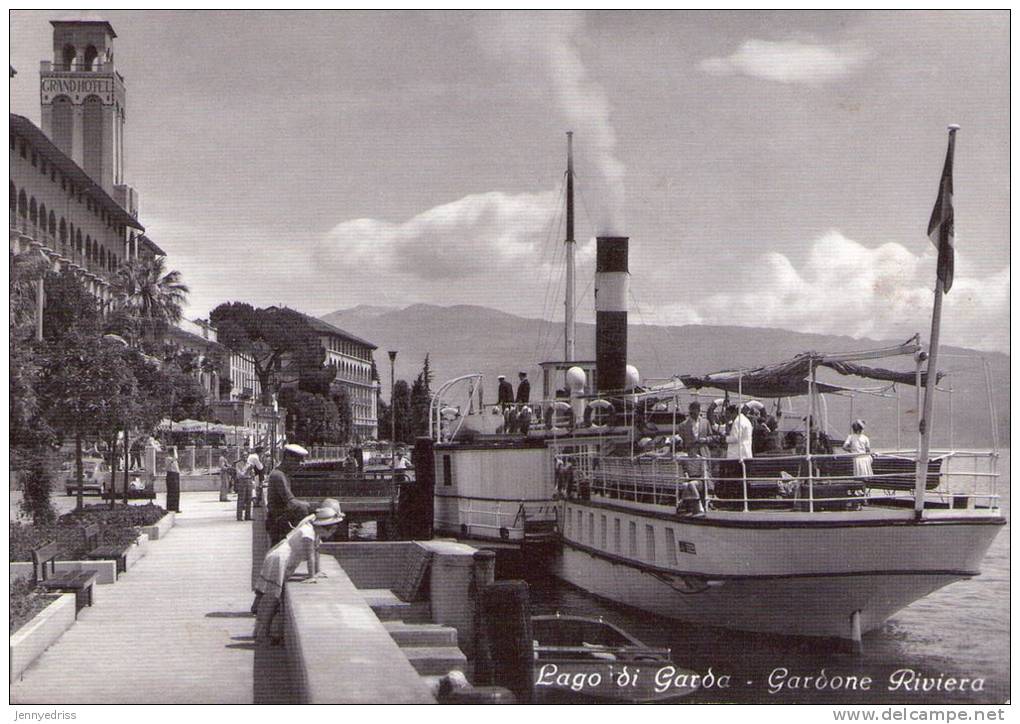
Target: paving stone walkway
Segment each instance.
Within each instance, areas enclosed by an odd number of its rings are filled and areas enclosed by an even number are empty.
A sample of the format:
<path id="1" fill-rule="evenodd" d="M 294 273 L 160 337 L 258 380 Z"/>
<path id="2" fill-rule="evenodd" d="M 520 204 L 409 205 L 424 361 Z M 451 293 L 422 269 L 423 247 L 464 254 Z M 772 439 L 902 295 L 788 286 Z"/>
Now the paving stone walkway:
<path id="1" fill-rule="evenodd" d="M 95 605 L 80 612 L 77 622 L 10 687 L 10 703 L 67 704 L 113 703 L 162 704 L 253 704 L 254 648 L 250 637 L 255 620 L 247 614 L 251 601 L 251 523 L 236 522 L 233 503 L 220 503 L 216 492 L 182 493 L 182 514 L 177 516 L 176 525 L 163 540 L 150 542 L 148 554 L 114 584 L 97 587 Z"/>

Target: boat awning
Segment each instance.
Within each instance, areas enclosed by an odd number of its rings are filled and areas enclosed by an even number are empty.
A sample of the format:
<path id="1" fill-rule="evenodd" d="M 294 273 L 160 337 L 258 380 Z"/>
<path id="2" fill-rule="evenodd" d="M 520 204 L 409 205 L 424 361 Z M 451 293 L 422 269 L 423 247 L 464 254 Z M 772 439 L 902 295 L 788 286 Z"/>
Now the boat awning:
<path id="1" fill-rule="evenodd" d="M 868 351 L 825 355 L 812 352 L 803 353 L 786 362 L 750 369 L 723 371 L 702 376 L 680 375 L 680 379 L 686 387 L 693 389 L 706 387 L 750 396 L 771 398 L 804 395 L 809 393 L 812 367 L 826 367 L 846 376 L 853 376 L 907 385 L 916 385 L 915 371 L 900 371 L 863 365 L 859 361 L 910 354 L 920 349 L 917 336 L 900 345 Z M 825 393 L 846 392 L 849 388 L 816 381 L 816 390 Z M 927 384 L 927 373 L 921 373 L 921 385 Z"/>

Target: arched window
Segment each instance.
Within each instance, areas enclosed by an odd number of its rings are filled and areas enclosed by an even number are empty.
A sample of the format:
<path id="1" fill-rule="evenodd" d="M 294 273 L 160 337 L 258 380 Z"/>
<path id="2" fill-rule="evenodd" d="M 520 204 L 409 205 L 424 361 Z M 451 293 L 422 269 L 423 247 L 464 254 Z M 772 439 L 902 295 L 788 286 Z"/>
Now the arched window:
<path id="1" fill-rule="evenodd" d="M 57 232 L 56 220 L 54 212 L 52 210 L 49 212 L 48 223 L 49 233 L 55 236 Z"/>
<path id="2" fill-rule="evenodd" d="M 25 191 L 22 189 L 19 194 L 18 199 L 18 212 L 21 217 L 26 217 L 28 212 L 28 200 Z"/>
<path id="3" fill-rule="evenodd" d="M 73 69 L 73 65 L 77 55 L 76 49 L 71 45 L 65 45 L 63 52 L 63 69 L 68 71 Z"/>
<path id="4" fill-rule="evenodd" d="M 68 231 L 66 222 L 64 218 L 61 218 L 59 226 L 59 236 L 62 246 L 66 249 L 68 238 Z"/>
<path id="5" fill-rule="evenodd" d="M 106 268 L 106 256 L 105 247 L 100 246 L 99 257 L 99 263 L 101 268 Z"/>
<path id="6" fill-rule="evenodd" d="M 33 225 L 36 225 L 38 220 L 38 215 L 37 202 L 33 196 L 30 201 L 29 210 L 29 219 Z"/>
<path id="7" fill-rule="evenodd" d="M 91 237 L 88 235 L 86 235 L 85 240 L 85 259 L 90 262 L 92 261 L 92 246 Z"/>
<path id="8" fill-rule="evenodd" d="M 93 71 L 99 70 L 99 56 L 95 46 L 89 45 L 86 49 L 84 57 L 84 70 Z"/>
<path id="9" fill-rule="evenodd" d="M 38 211 L 39 225 L 44 233 L 48 230 L 48 221 L 47 211 L 44 203 L 41 203 Z"/>
<path id="10" fill-rule="evenodd" d="M 82 255 L 84 249 L 82 236 L 79 228 L 75 232 L 76 248 L 79 255 Z"/>

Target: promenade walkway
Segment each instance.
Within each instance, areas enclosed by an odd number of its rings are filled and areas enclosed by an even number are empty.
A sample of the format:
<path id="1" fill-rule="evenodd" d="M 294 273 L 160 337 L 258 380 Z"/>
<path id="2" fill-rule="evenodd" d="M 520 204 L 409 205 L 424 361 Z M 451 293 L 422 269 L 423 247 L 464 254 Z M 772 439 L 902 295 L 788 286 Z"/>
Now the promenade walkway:
<path id="1" fill-rule="evenodd" d="M 10 703 L 69 704 L 108 703 L 165 704 L 253 704 L 254 649 L 250 636 L 255 620 L 247 614 L 251 601 L 251 523 L 236 522 L 233 503 L 220 503 L 215 492 L 182 493 L 182 512 L 168 536 L 150 544 L 148 554 L 113 585 L 97 586 L 95 607 L 83 609 L 76 623 L 10 687 Z"/>

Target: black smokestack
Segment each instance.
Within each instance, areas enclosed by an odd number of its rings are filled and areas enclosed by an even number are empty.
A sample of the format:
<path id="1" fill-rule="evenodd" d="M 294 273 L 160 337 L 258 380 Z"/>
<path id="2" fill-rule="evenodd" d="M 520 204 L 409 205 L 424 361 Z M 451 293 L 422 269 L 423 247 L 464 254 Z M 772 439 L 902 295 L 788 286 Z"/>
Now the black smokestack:
<path id="1" fill-rule="evenodd" d="M 622 391 L 626 385 L 627 339 L 627 301 L 629 289 L 628 253 L 629 237 L 597 237 L 597 251 L 595 283 L 597 388 L 599 392 Z"/>

